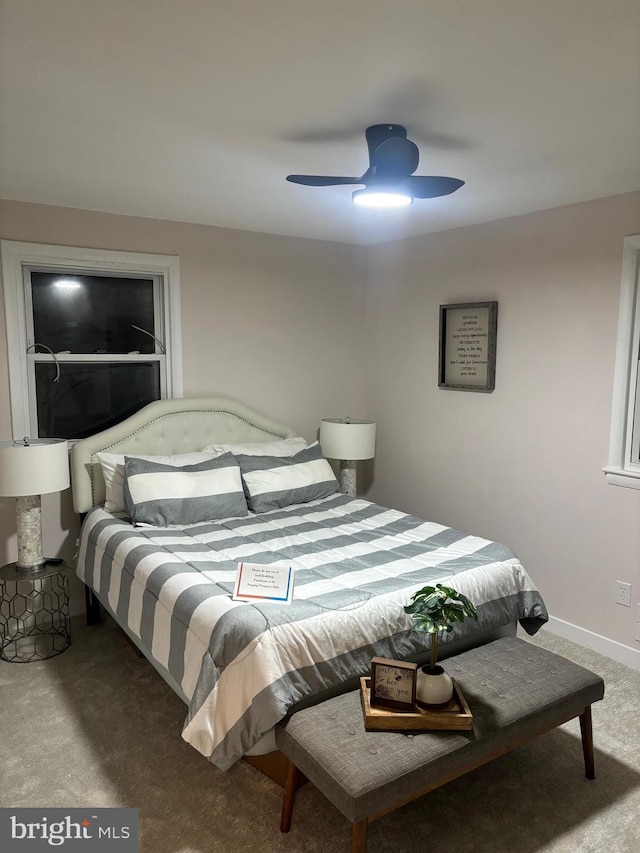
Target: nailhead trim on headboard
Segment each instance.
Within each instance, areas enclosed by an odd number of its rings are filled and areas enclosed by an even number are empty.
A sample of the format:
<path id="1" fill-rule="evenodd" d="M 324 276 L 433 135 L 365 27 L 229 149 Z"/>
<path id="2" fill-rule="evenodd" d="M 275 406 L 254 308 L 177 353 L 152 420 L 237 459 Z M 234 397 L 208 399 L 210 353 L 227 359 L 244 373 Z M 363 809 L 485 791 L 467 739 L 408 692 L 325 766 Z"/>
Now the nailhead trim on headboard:
<path id="1" fill-rule="evenodd" d="M 197 415 L 226 414 L 246 424 L 250 427 L 263 433 L 270 438 L 276 438 L 280 437 L 278 433 L 269 432 L 269 431 L 252 423 L 248 420 L 227 409 L 194 409 L 185 411 L 166 413 L 152 419 L 146 424 L 133 431 L 131 434 L 112 444 L 106 446 L 101 450 L 91 454 L 91 463 L 95 465 L 94 458 L 100 452 L 108 452 L 115 449 L 120 445 L 128 441 L 136 435 L 142 432 L 155 423 L 168 418 L 181 417 L 186 414 L 191 415 Z M 95 501 L 94 483 L 95 481 L 93 467 L 90 471 L 91 489 L 92 497 Z"/>
<path id="2" fill-rule="evenodd" d="M 207 443 L 227 443 L 276 438 L 292 437 L 296 434 L 294 429 L 286 425 L 274 422 L 231 400 L 211 399 L 211 407 L 207 407 L 208 399 L 201 398 L 197 399 L 182 398 L 151 403 L 118 425 L 88 438 L 76 442 L 72 449 L 72 482 L 74 489 L 74 504 L 78 512 L 87 512 L 89 500 L 93 506 L 102 500 L 102 496 L 96 493 L 99 464 L 95 456 L 100 452 L 123 452 L 121 447 L 127 443 L 129 452 L 149 455 L 199 451 Z M 153 443 L 162 444 L 164 436 L 158 423 L 167 422 L 167 449 L 153 447 L 151 440 L 145 448 L 143 439 L 135 450 L 131 447 L 132 439 L 143 434 L 150 429 L 160 429 L 160 434 L 153 436 Z M 208 431 L 206 426 L 194 430 L 202 435 L 189 447 L 190 430 L 188 424 L 193 415 L 196 425 L 200 418 L 223 416 Z M 180 449 L 174 449 L 180 442 L 180 428 L 175 429 L 176 418 L 185 418 L 185 428 Z M 130 431 L 127 426 L 130 421 L 134 422 Z M 143 420 L 147 409 L 149 420 Z M 99 441 L 103 434 L 105 439 L 104 444 Z M 243 424 L 248 428 L 243 436 Z M 157 412 L 158 407 L 163 407 L 164 411 Z M 241 434 L 231 437 L 234 432 Z"/>

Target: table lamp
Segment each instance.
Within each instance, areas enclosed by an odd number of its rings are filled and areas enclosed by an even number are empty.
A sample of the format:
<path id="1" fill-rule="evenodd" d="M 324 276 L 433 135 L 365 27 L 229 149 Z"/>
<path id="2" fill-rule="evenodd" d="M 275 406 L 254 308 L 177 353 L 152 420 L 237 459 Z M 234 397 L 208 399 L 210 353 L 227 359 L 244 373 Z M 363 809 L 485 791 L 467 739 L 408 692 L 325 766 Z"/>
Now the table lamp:
<path id="1" fill-rule="evenodd" d="M 0 442 L 0 496 L 16 497 L 18 558 L 16 568 L 22 571 L 36 571 L 46 563 L 42 548 L 41 494 L 63 491 L 70 486 L 67 440 L 51 439 L 26 439 Z"/>
<path id="2" fill-rule="evenodd" d="M 329 418 L 321 420 L 319 440 L 323 453 L 327 458 L 340 460 L 340 483 L 342 493 L 354 497 L 357 493 L 357 461 L 374 458 L 375 450 L 376 422 L 371 420 L 366 420 L 346 417 L 344 418 Z"/>

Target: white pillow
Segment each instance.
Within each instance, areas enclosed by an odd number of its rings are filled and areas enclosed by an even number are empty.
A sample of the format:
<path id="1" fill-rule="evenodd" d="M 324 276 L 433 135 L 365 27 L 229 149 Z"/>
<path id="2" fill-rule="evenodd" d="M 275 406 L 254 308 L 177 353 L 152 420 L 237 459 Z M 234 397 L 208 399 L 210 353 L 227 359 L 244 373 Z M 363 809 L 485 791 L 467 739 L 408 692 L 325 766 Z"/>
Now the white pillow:
<path id="1" fill-rule="evenodd" d="M 125 471 L 125 456 L 123 455 L 100 452 L 96 456 L 101 466 L 105 487 L 106 497 L 104 507 L 107 512 L 118 513 L 126 512 L 123 490 Z M 166 456 L 127 454 L 128 458 L 136 458 L 148 461 L 180 467 L 187 465 L 195 464 L 212 459 L 212 454 L 203 452 L 193 452 L 195 453 Z"/>
<path id="2" fill-rule="evenodd" d="M 307 440 L 301 436 L 293 438 L 260 442 L 260 441 L 244 443 L 214 444 L 207 445 L 202 452 L 219 455 L 229 452 L 235 455 L 289 457 L 294 455 L 307 446 Z"/>

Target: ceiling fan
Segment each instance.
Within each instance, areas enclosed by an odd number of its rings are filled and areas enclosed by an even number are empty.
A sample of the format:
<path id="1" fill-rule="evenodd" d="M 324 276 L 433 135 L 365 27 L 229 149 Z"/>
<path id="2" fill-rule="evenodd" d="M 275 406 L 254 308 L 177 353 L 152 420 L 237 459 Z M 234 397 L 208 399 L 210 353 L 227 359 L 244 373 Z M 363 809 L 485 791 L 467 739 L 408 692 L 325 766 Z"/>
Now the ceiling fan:
<path id="1" fill-rule="evenodd" d="M 419 160 L 418 147 L 407 138 L 407 128 L 397 124 L 380 124 L 367 127 L 366 136 L 369 153 L 369 169 L 360 177 L 347 177 L 291 174 L 286 177 L 287 181 L 308 186 L 320 187 L 355 184 L 364 184 L 364 189 L 356 190 L 352 195 L 353 202 L 363 206 L 378 207 L 392 207 L 408 205 L 416 198 L 433 198 L 451 194 L 466 183 L 456 178 L 436 176 L 414 176 Z"/>

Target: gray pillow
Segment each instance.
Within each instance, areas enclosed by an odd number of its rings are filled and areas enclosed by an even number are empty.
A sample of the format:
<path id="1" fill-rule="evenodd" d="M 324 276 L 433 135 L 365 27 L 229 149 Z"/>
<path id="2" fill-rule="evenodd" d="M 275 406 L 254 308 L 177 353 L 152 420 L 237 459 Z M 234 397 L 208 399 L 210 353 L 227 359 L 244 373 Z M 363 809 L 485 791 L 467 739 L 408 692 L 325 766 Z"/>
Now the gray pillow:
<path id="1" fill-rule="evenodd" d="M 249 507 L 254 513 L 260 513 L 294 504 L 302 504 L 328 496 L 338 491 L 338 483 L 330 465 L 322 453 L 320 446 L 316 443 L 290 457 L 255 456 L 237 455 Z"/>
<path id="2" fill-rule="evenodd" d="M 248 511 L 238 464 L 233 454 L 227 453 L 203 462 L 178 467 L 134 457 L 125 457 L 125 470 L 123 494 L 126 508 L 134 524 L 150 524 L 156 526 L 185 525 L 209 520 L 246 515 Z"/>

